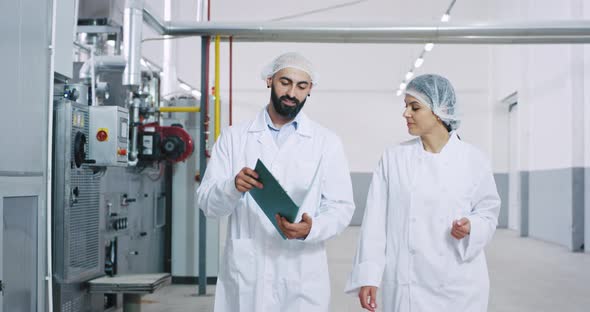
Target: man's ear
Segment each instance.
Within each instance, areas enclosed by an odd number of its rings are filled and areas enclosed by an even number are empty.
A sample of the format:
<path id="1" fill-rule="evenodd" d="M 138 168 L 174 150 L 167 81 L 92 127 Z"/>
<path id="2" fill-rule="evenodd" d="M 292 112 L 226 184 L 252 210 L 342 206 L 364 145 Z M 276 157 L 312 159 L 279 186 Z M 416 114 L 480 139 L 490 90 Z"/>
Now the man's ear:
<path id="1" fill-rule="evenodd" d="M 267 84 L 267 88 L 270 88 L 272 84 L 272 77 L 270 77 L 266 79 Z"/>

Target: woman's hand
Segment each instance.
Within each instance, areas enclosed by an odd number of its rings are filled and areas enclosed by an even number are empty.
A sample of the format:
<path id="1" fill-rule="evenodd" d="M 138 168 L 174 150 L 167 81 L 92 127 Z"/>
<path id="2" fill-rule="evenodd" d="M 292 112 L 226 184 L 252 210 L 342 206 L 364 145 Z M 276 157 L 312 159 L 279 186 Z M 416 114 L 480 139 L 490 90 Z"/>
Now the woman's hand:
<path id="1" fill-rule="evenodd" d="M 366 310 L 374 312 L 377 308 L 376 299 L 377 287 L 373 286 L 362 286 L 359 292 L 359 297 L 362 308 L 366 309 Z"/>

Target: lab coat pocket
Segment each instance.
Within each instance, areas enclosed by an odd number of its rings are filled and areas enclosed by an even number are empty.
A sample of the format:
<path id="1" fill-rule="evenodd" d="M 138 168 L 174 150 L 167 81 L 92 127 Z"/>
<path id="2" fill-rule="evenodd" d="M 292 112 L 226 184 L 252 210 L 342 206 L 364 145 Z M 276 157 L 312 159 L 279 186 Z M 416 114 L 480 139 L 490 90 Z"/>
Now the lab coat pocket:
<path id="1" fill-rule="evenodd" d="M 256 279 L 256 266 L 254 245 L 252 239 L 232 239 L 229 246 L 227 256 L 229 277 L 237 287 L 240 294 L 252 292 Z"/>

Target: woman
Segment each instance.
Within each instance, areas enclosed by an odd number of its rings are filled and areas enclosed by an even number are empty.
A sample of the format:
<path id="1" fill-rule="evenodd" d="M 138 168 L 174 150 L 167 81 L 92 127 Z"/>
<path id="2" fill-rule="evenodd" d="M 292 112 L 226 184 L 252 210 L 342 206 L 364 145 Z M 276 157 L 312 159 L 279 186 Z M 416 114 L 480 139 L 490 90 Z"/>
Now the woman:
<path id="1" fill-rule="evenodd" d="M 362 307 L 370 311 L 377 310 L 377 288 L 381 287 L 382 311 L 463 311 L 487 311 L 489 281 L 485 256 L 483 250 L 492 237 L 496 227 L 500 203 L 489 162 L 481 152 L 471 145 L 460 140 L 455 131 L 460 126 L 454 90 L 447 78 L 436 75 L 421 75 L 412 80 L 406 88 L 404 117 L 410 134 L 418 138 L 387 149 L 374 173 L 368 195 L 359 244 L 352 272 L 347 283 L 346 292 L 358 294 Z"/>

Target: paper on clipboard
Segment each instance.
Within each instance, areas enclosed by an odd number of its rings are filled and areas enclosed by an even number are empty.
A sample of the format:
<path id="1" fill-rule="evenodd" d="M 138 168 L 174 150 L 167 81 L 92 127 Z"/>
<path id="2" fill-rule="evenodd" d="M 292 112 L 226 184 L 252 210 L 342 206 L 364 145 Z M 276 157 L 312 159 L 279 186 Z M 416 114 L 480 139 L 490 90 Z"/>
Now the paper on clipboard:
<path id="1" fill-rule="evenodd" d="M 283 238 L 283 239 L 287 239 L 280 229 L 274 216 L 278 214 L 286 218 L 289 222 L 293 223 L 295 220 L 299 211 L 299 207 L 295 203 L 264 164 L 259 158 L 254 169 L 258 175 L 258 181 L 263 184 L 263 189 L 254 188 L 249 191 L 250 194 Z M 320 167 L 319 163 L 310 184 L 313 184 L 317 177 Z"/>

